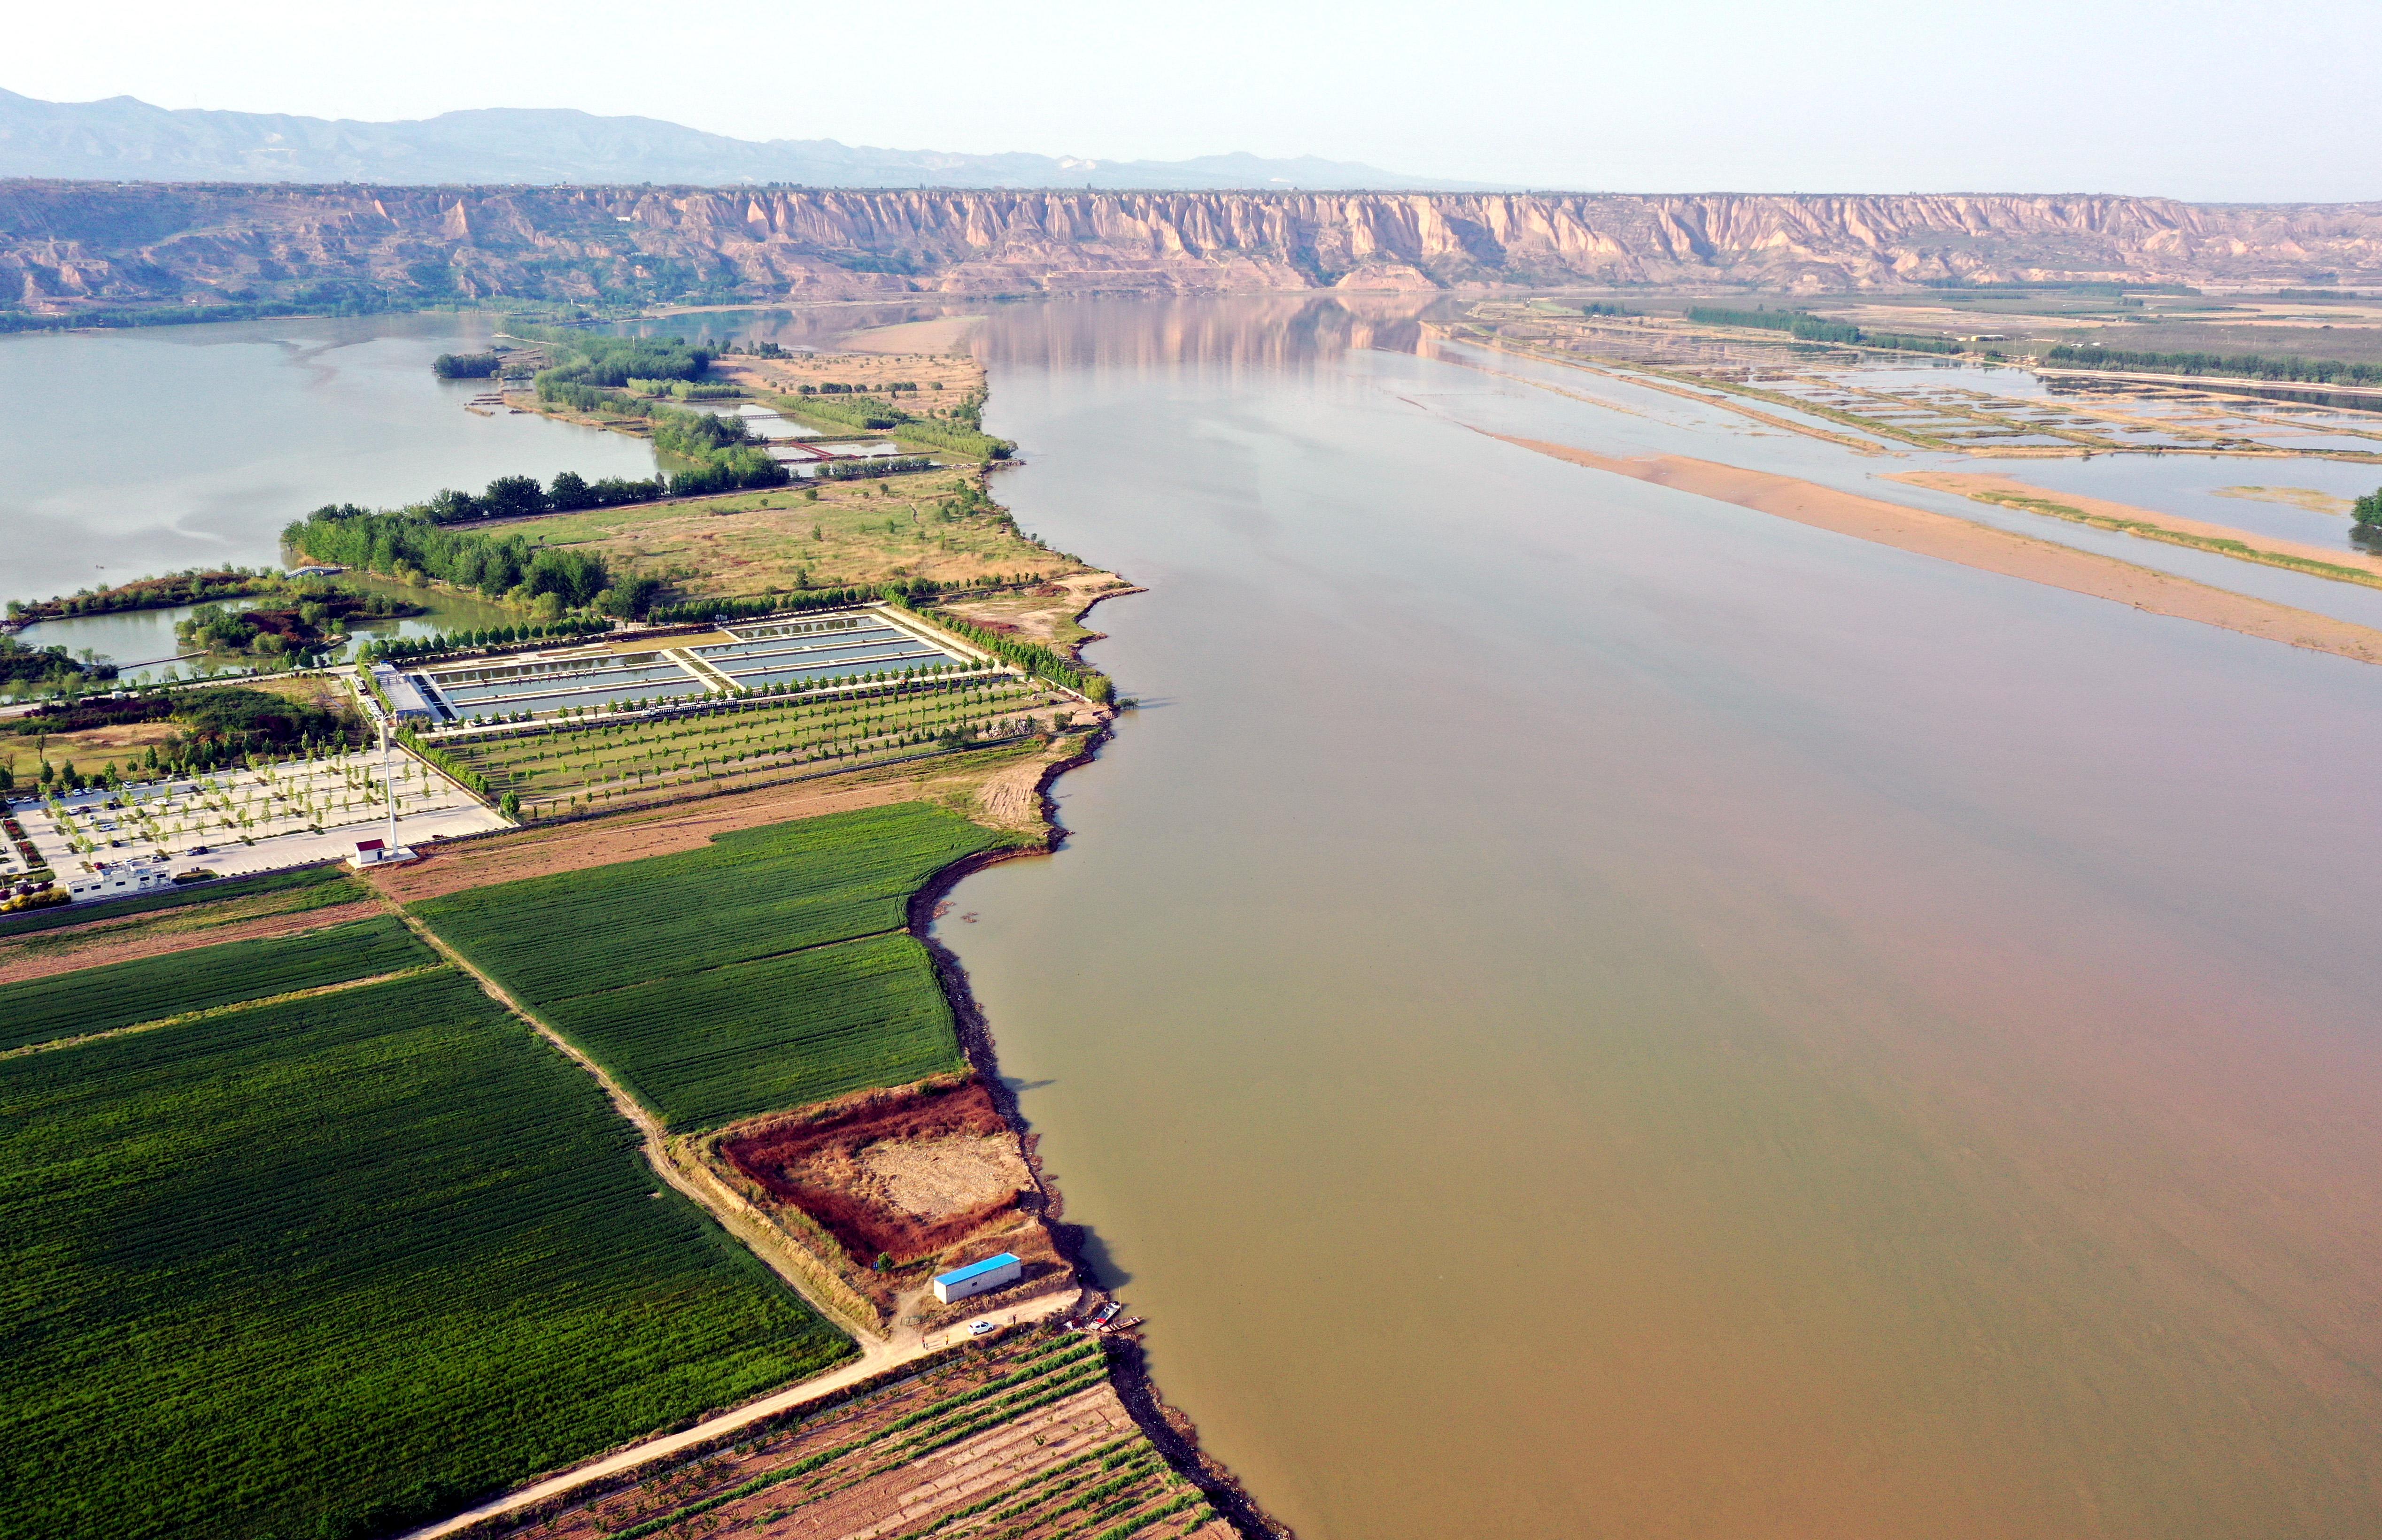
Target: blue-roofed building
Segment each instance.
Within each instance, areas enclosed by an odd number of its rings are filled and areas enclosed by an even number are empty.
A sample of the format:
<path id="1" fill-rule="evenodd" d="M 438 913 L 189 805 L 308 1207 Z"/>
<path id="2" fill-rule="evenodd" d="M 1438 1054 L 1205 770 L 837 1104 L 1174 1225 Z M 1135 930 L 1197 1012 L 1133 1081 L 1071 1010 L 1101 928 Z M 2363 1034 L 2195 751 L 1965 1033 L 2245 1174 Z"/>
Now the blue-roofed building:
<path id="1" fill-rule="evenodd" d="M 947 1303 L 996 1290 L 1018 1280 L 1022 1276 L 1022 1260 L 1013 1253 L 1005 1253 L 935 1277 L 932 1281 L 933 1292 L 939 1302 Z"/>

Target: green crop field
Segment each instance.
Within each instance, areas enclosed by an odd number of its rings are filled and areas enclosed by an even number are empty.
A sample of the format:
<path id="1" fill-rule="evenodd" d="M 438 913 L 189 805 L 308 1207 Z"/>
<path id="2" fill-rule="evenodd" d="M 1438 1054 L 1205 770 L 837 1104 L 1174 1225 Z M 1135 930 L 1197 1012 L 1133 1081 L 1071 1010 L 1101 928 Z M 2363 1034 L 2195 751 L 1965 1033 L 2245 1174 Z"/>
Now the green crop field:
<path id="1" fill-rule="evenodd" d="M 705 1128 L 868 1087 L 899 1084 L 965 1069 L 949 1008 L 922 946 L 907 935 L 875 936 L 559 1000 L 546 1008 L 550 1022 L 594 1057 L 674 1128 Z"/>
<path id="2" fill-rule="evenodd" d="M 0 985 L 0 1050 L 69 1037 L 435 963 L 438 957 L 393 915 L 294 935 L 234 942 Z"/>
<path id="3" fill-rule="evenodd" d="M 1036 681 L 1001 678 L 909 683 L 901 690 L 823 701 L 786 700 L 757 703 L 718 714 L 575 729 L 567 728 L 482 741 L 458 740 L 440 745 L 460 764 L 485 777 L 494 795 L 515 793 L 532 815 L 578 801 L 632 797 L 697 781 L 817 764 L 852 768 L 912 753 L 939 743 L 956 748 L 971 739 L 989 739 L 1018 730 L 1028 711 L 1063 699 Z"/>
<path id="4" fill-rule="evenodd" d="M 636 1094 L 671 1121 L 707 1125 L 863 1086 L 897 1083 L 959 1064 L 951 1020 L 923 949 L 899 937 L 908 897 L 935 872 L 1004 837 L 956 814 L 914 802 L 726 834 L 703 849 L 460 892 L 419 904 L 415 911 L 448 941 L 624 1079 Z M 830 946 L 876 935 L 883 944 Z"/>
<path id="5" fill-rule="evenodd" d="M 452 971 L 0 1061 L 0 1340 L 10 1392 L 0 1403 L 0 1534 L 334 1537 L 374 1533 L 828 1366 L 851 1346 L 651 1172 L 595 1083 Z"/>
<path id="6" fill-rule="evenodd" d="M 964 856 L 1003 842 L 1003 837 L 953 813 L 911 802 L 722 834 L 701 849 L 467 890 L 420 902 L 412 912 L 508 987 L 545 1001 L 679 975 L 903 926 L 905 898 L 934 873 Z"/>

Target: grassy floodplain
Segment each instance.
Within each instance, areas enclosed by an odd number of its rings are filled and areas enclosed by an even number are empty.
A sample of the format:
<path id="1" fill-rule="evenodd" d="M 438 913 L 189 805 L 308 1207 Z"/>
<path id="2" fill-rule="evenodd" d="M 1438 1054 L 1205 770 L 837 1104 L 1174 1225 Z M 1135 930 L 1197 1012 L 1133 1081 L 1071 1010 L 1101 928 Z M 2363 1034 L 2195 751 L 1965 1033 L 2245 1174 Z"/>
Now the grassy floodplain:
<path id="1" fill-rule="evenodd" d="M 234 942 L 0 985 L 0 1050 L 55 1041 L 433 964 L 437 956 L 392 915 L 289 936 Z"/>
<path id="2" fill-rule="evenodd" d="M 572 1040 L 674 1128 L 706 1127 L 866 1087 L 898 1084 L 964 1068 L 950 1013 L 923 947 L 900 932 L 907 898 L 935 872 L 1004 837 L 957 814 L 913 802 L 725 834 L 703 849 L 460 892 L 421 903 L 415 912 L 438 934 Z"/>
<path id="3" fill-rule="evenodd" d="M 426 1511 L 437 1493 L 480 1491 L 829 1365 L 851 1349 L 746 1253 L 656 1180 L 595 1084 L 451 971 L 0 1061 L 0 1329 L 13 1389 L 0 1415 L 0 1530 L 18 1534 L 318 1535 L 364 1532 L 375 1504 Z"/>

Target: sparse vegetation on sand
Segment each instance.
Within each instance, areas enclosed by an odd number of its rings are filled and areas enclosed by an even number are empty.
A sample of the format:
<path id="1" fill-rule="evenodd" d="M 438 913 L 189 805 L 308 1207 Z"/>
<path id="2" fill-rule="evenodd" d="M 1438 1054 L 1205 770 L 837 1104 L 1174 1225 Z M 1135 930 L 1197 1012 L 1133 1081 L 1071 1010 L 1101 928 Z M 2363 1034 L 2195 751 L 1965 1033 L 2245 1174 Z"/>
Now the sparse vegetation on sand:
<path id="1" fill-rule="evenodd" d="M 964 1068 L 948 1009 L 923 948 L 901 935 L 907 898 L 936 871 L 1005 838 L 957 814 L 910 802 L 723 835 L 703 849 L 449 894 L 416 907 L 424 922 L 589 1054 L 674 1127 L 705 1127 L 868 1086 L 898 1084 Z"/>
<path id="2" fill-rule="evenodd" d="M 0 1061 L 0 1320 L 12 1391 L 0 1412 L 0 1531 L 26 1534 L 359 1536 L 448 1512 L 467 1497 L 825 1367 L 851 1346 L 653 1174 L 595 1084 L 451 970 L 431 974 Z"/>

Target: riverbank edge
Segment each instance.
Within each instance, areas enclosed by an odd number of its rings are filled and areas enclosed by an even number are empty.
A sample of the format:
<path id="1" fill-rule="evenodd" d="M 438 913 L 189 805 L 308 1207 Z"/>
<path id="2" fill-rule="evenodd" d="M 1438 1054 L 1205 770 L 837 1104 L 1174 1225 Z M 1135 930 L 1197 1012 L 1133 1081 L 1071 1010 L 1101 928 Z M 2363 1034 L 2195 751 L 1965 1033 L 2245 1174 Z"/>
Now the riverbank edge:
<path id="1" fill-rule="evenodd" d="M 1011 1084 L 1000 1074 L 996 1039 L 962 959 L 930 933 L 937 911 L 965 878 L 1004 862 L 1052 856 L 1064 845 L 1068 832 L 1058 817 L 1052 788 L 1062 775 L 1095 763 L 1123 713 L 1119 707 L 1085 738 L 1073 754 L 1045 765 L 1034 787 L 1044 830 L 1042 841 L 978 852 L 939 871 L 910 898 L 907 928 L 927 950 L 952 1014 L 962 1050 L 1013 1136 L 1034 1188 L 1037 1211 L 1057 1251 L 1090 1301 L 1106 1295 L 1085 1254 L 1087 1228 L 1065 1223 L 1063 1197 L 1041 1163 L 1038 1142 Z M 1199 1488 L 1212 1507 L 1249 1540 L 1295 1540 L 1295 1531 L 1265 1510 L 1234 1473 L 1201 1447 L 1194 1422 L 1164 1399 L 1152 1375 L 1139 1341 L 1128 1336 L 1104 1338 L 1111 1385 L 1136 1424 L 1173 1468 Z M 1148 592 L 1140 586 L 1093 596 L 1074 616 L 1078 624 L 1101 601 Z M 1062 649 L 1071 659 L 1080 660 L 1080 648 L 1103 637 L 1095 631 Z"/>

